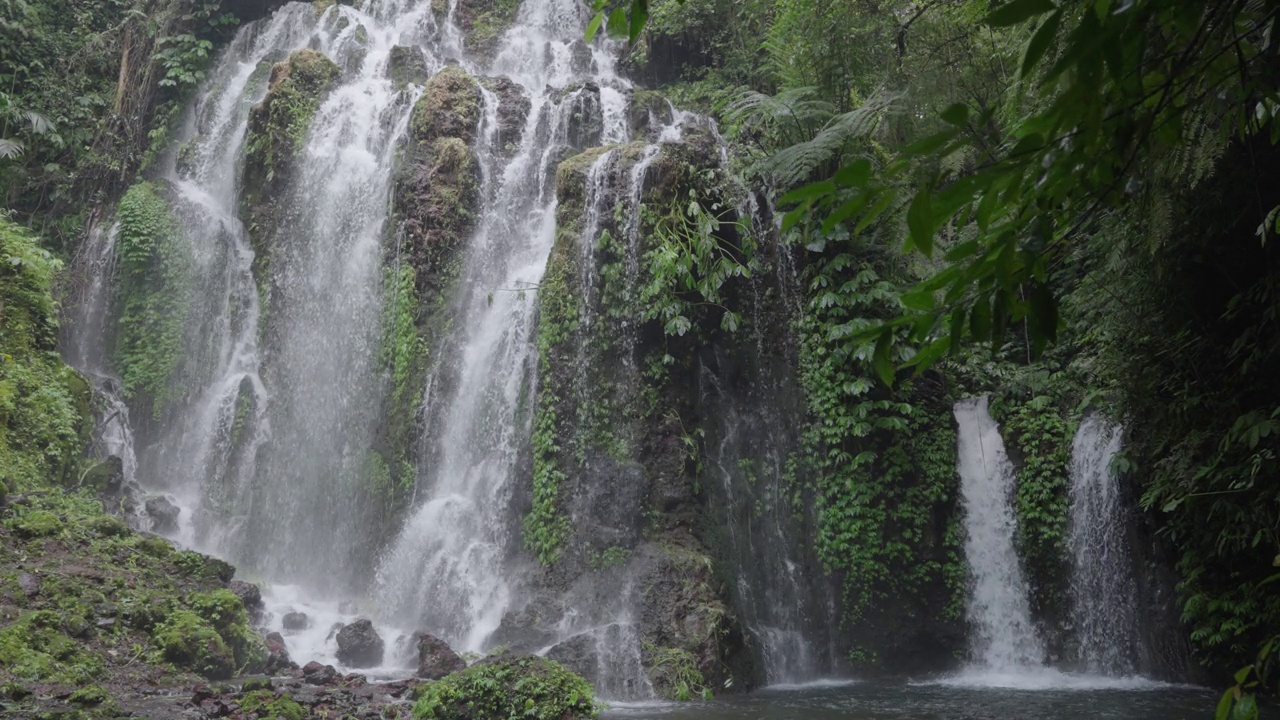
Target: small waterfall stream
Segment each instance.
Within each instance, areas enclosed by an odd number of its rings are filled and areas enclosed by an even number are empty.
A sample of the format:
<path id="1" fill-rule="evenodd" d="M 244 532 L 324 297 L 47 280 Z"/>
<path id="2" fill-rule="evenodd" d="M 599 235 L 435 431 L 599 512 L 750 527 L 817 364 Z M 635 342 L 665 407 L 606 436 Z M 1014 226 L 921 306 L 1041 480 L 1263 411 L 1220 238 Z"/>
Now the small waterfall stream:
<path id="1" fill-rule="evenodd" d="M 1113 676 L 1133 674 L 1138 656 L 1136 588 L 1125 525 L 1125 514 L 1112 464 L 1121 448 L 1123 429 L 1098 414 L 1089 414 L 1084 418 L 1072 442 L 1069 545 L 1074 564 L 1074 574 L 1071 586 L 1073 619 L 1079 644 L 1079 662 L 1086 672 Z"/>
<path id="2" fill-rule="evenodd" d="M 1035 632 L 1031 617 L 1028 589 L 1014 545 L 1016 522 L 1011 499 L 1015 480 L 1014 469 L 1007 457 L 998 426 L 989 414 L 987 397 L 962 400 L 955 405 L 954 413 L 958 426 L 958 470 L 961 480 L 965 535 L 964 548 L 969 565 L 971 592 L 967 606 L 972 660 L 976 669 L 999 673 L 1016 673 L 1042 668 L 1046 653 Z"/>

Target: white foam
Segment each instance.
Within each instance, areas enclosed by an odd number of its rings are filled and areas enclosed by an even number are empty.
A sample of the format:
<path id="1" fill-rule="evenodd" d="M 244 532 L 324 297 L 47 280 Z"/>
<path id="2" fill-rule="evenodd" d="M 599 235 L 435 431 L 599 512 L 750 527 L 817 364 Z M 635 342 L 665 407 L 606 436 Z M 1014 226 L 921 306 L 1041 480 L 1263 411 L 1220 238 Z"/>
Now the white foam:
<path id="1" fill-rule="evenodd" d="M 969 668 L 952 675 L 925 681 L 913 681 L 910 685 L 925 686 L 933 685 L 950 687 L 981 689 L 985 688 L 1036 691 L 1059 690 L 1110 690 L 1147 691 L 1188 687 L 1137 676 L 1114 677 L 1063 672 L 1052 668 L 1040 668 L 1005 672 L 979 668 Z"/>
<path id="2" fill-rule="evenodd" d="M 846 687 L 854 686 L 863 682 L 857 679 L 841 678 L 822 678 L 809 681 L 794 683 L 782 683 L 770 684 L 762 689 L 768 691 L 780 691 L 787 692 Z"/>

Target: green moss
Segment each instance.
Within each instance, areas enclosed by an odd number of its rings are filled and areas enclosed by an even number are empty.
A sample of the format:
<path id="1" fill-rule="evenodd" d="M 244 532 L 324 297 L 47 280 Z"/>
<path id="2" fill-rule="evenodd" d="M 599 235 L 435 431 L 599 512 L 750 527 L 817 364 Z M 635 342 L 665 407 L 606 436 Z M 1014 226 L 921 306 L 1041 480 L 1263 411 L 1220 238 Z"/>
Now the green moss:
<path id="1" fill-rule="evenodd" d="M 40 487 L 51 481 L 70 481 L 73 477 L 92 424 L 88 385 L 63 363 L 57 351 L 58 323 L 55 304 L 50 291 L 52 278 L 61 265 L 36 239 L 0 212 L 0 480 L 9 492 Z"/>
<path id="2" fill-rule="evenodd" d="M 285 694 L 278 695 L 271 690 L 264 689 L 248 692 L 242 697 L 239 703 L 241 711 L 260 718 L 272 718 L 276 720 L 303 720 L 305 712 L 301 705 Z"/>
<path id="3" fill-rule="evenodd" d="M 468 144 L 474 140 L 480 116 L 482 98 L 478 82 L 459 65 L 449 65 L 432 77 L 427 83 L 423 94 L 414 108 L 410 128 L 412 136 L 420 142 L 430 143 L 440 138 L 449 137 L 461 138 Z"/>
<path id="4" fill-rule="evenodd" d="M 491 718 L 530 718 L 534 720 L 585 720 L 599 717 L 591 687 L 580 677 L 553 661 L 535 657 L 491 659 L 447 676 L 439 681 L 426 685 L 413 709 L 414 720 L 487 720 Z"/>
<path id="5" fill-rule="evenodd" d="M 158 186 L 152 183 L 142 183 L 132 187 L 121 200 L 117 216 L 119 227 L 116 249 L 121 275 L 120 288 L 122 307 L 117 326 L 115 358 L 120 369 L 125 396 L 133 403 L 148 406 L 154 417 L 159 418 L 175 389 L 174 383 L 182 352 L 182 333 L 189 304 L 190 272 L 190 248 Z"/>
<path id="6" fill-rule="evenodd" d="M 51 536 L 59 533 L 63 527 L 62 521 L 55 514 L 41 510 L 36 510 L 18 516 L 8 523 L 15 532 L 24 537 L 31 538 Z"/>
<path id="7" fill-rule="evenodd" d="M 235 659 L 230 649 L 214 627 L 194 612 L 183 610 L 172 613 L 155 631 L 154 640 L 163 658 L 179 666 L 191 669 L 211 679 L 224 679 L 232 676 L 236 668 Z"/>
<path id="8" fill-rule="evenodd" d="M 496 48 L 497 42 L 501 36 L 516 20 L 521 0 L 463 0 L 465 17 L 463 23 L 468 49 L 482 55 L 492 53 Z"/>
<path id="9" fill-rule="evenodd" d="M 697 665 L 697 660 L 693 653 L 687 650 L 678 648 L 660 648 L 649 645 L 644 648 L 647 659 L 646 665 L 649 669 L 649 678 L 655 690 L 666 698 L 683 701 L 696 699 L 711 700 L 713 695 Z"/>
<path id="10" fill-rule="evenodd" d="M 561 463 L 561 439 L 568 430 L 561 414 L 569 388 L 552 369 L 568 359 L 561 357 L 563 346 L 579 327 L 578 303 L 570 287 L 578 272 L 575 233 L 570 227 L 560 232 L 539 289 L 539 315 L 537 340 L 539 351 L 539 384 L 532 439 L 533 459 L 533 494 L 531 511 L 523 518 L 522 531 L 524 545 L 545 565 L 554 564 L 559 558 L 570 533 L 569 519 L 562 510 L 561 486 L 567 478 Z"/>
<path id="11" fill-rule="evenodd" d="M 83 651 L 81 645 L 63 632 L 64 620 L 57 612 L 42 610 L 24 614 L 15 622 L 0 630 L 0 668 L 18 679 L 69 685 L 84 685 L 101 676 L 104 668 L 101 659 Z"/>
<path id="12" fill-rule="evenodd" d="M 246 157 L 241 212 L 255 253 L 253 272 L 258 282 L 264 313 L 270 299 L 267 283 L 270 240 L 281 220 L 281 204 L 297 156 L 303 149 L 313 121 L 322 101 L 340 73 L 340 68 L 322 54 L 313 49 L 296 50 L 287 60 L 272 66 L 268 91 L 263 101 L 250 112 L 246 141 Z"/>
<path id="13" fill-rule="evenodd" d="M 69 703 L 80 705 L 98 705 L 107 703 L 111 700 L 111 696 L 99 685 L 90 685 L 76 690 L 68 699 Z"/>

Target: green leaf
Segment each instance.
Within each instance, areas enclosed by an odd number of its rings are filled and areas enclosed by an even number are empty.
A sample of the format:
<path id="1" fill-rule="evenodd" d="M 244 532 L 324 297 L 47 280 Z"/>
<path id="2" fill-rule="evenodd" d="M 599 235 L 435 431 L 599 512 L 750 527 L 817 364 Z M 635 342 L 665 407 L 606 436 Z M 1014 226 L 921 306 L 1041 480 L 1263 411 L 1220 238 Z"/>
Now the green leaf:
<path id="1" fill-rule="evenodd" d="M 890 353 L 892 345 L 893 332 L 885 328 L 881 332 L 876 344 L 873 356 L 873 367 L 881 380 L 886 386 L 893 387 L 895 372 Z"/>
<path id="2" fill-rule="evenodd" d="M 1006 27 L 1020 23 L 1038 15 L 1053 11 L 1055 7 L 1051 0 L 1015 0 L 1002 5 L 987 15 L 984 22 L 993 27 Z"/>
<path id="3" fill-rule="evenodd" d="M 860 158 L 839 170 L 834 177 L 835 182 L 843 187 L 860 187 L 866 184 L 870 178 L 871 170 L 871 161 L 866 158 Z"/>
<path id="4" fill-rule="evenodd" d="M 628 38 L 629 24 L 625 8 L 619 7 L 613 11 L 608 20 L 607 27 L 608 36 L 618 39 Z"/>
<path id="5" fill-rule="evenodd" d="M 792 205 L 826 196 L 834 192 L 836 188 L 835 183 L 829 179 L 800 187 L 785 194 L 778 202 L 782 205 Z"/>
<path id="6" fill-rule="evenodd" d="M 629 41 L 633 43 L 637 40 L 644 28 L 649 16 L 647 5 L 647 0 L 633 0 L 630 21 Z"/>
<path id="7" fill-rule="evenodd" d="M 605 13 L 602 11 L 596 13 L 588 25 L 584 37 L 585 42 L 591 43 L 594 39 L 605 19 Z"/>
<path id="8" fill-rule="evenodd" d="M 1054 39 L 1061 24 L 1062 13 L 1059 9 L 1044 21 L 1028 43 L 1020 71 L 1021 78 L 1026 78 L 1043 57 Z"/>
<path id="9" fill-rule="evenodd" d="M 975 301 L 970 312 L 970 332 L 975 340 L 984 341 L 991 339 L 992 323 L 992 314 L 990 301 L 985 295 Z"/>
<path id="10" fill-rule="evenodd" d="M 963 103 L 955 103 L 942 111 L 940 115 L 941 119 L 948 123 L 962 128 L 967 126 L 969 111 L 969 107 Z"/>
<path id="11" fill-rule="evenodd" d="M 935 296 L 933 292 L 929 291 L 913 291 L 901 295 L 900 298 L 904 306 L 911 310 L 922 311 L 926 312 L 934 310 L 935 304 Z"/>
<path id="12" fill-rule="evenodd" d="M 1229 688 L 1224 693 L 1217 706 L 1215 714 L 1215 720 L 1228 720 L 1231 709 L 1234 699 L 1235 688 Z"/>
<path id="13" fill-rule="evenodd" d="M 933 248 L 935 224 L 932 196 L 927 190 L 921 190 L 914 197 L 908 209 L 907 218 L 911 241 L 919 251 L 927 257 L 931 257 Z"/>

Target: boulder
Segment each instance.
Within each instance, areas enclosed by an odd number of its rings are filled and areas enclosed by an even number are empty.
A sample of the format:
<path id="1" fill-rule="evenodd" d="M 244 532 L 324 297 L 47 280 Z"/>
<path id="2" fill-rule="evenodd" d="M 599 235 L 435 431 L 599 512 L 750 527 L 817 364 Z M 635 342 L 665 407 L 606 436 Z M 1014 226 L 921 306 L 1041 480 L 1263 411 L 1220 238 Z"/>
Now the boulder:
<path id="1" fill-rule="evenodd" d="M 259 622 L 263 614 L 264 606 L 260 590 L 255 584 L 243 581 L 233 580 L 228 587 L 240 599 L 253 623 Z"/>
<path id="2" fill-rule="evenodd" d="M 335 681 L 339 676 L 335 668 L 331 665 L 322 665 L 315 661 L 311 661 L 302 668 L 303 679 L 305 683 L 312 685 L 328 685 Z"/>
<path id="3" fill-rule="evenodd" d="M 150 522 L 150 530 L 159 533 L 172 533 L 178 529 L 178 520 L 180 513 L 180 509 L 163 496 L 153 496 L 146 499 L 144 505 L 144 511 Z"/>
<path id="4" fill-rule="evenodd" d="M 294 669 L 298 667 L 290 658 L 283 636 L 277 632 L 273 632 L 266 635 L 265 642 L 268 654 L 264 671 L 271 674 L 280 674 Z"/>
<path id="5" fill-rule="evenodd" d="M 357 668 L 375 667 L 382 663 L 384 651 L 384 643 L 369 619 L 359 619 L 338 631 L 336 638 L 338 649 L 336 654 L 339 661 L 348 667 Z"/>
<path id="6" fill-rule="evenodd" d="M 437 680 L 451 673 L 465 668 L 467 663 L 442 640 L 425 632 L 421 632 L 417 634 L 418 640 L 418 666 L 417 677 L 429 680 Z"/>
<path id="7" fill-rule="evenodd" d="M 531 101 L 522 86 L 505 76 L 480 78 L 480 82 L 485 88 L 494 93 L 498 100 L 497 118 L 498 122 L 496 148 L 505 156 L 512 156 L 519 150 L 528 116 L 531 109 Z"/>
<path id="8" fill-rule="evenodd" d="M 293 611 L 285 614 L 282 619 L 283 629 L 291 631 L 298 631 L 307 629 L 310 625 L 310 619 L 304 612 Z"/>
<path id="9" fill-rule="evenodd" d="M 594 638 L 584 633 L 572 637 L 553 646 L 545 655 L 548 659 L 558 662 L 573 672 L 577 673 L 594 686 L 597 682 L 598 666 L 598 658 L 597 645 Z"/>
<path id="10" fill-rule="evenodd" d="M 18 585 L 25 596 L 31 597 L 39 593 L 41 584 L 38 577 L 30 573 L 23 572 L 18 575 Z"/>
<path id="11" fill-rule="evenodd" d="M 387 69 L 388 76 L 399 89 L 410 83 L 423 84 L 427 81 L 429 74 L 426 57 L 421 49 L 417 47 L 403 46 L 398 45 L 391 48 Z"/>

